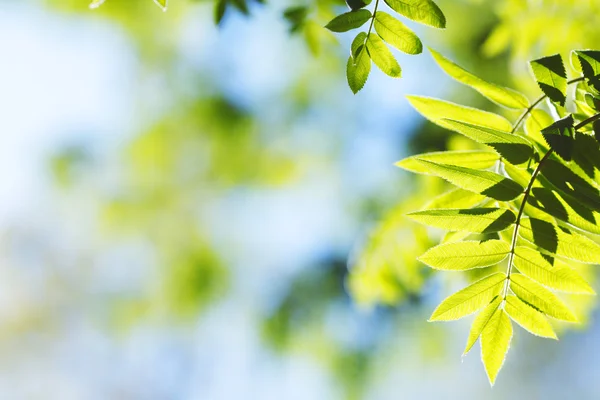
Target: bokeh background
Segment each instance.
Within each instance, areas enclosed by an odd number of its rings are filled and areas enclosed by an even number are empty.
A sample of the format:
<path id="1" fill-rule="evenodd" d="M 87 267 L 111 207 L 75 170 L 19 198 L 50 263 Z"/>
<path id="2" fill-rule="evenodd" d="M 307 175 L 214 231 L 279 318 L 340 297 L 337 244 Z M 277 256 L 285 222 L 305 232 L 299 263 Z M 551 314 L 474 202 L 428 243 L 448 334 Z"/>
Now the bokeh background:
<path id="1" fill-rule="evenodd" d="M 595 298 L 571 299 L 583 317 L 582 327 L 562 331 L 560 343 L 535 338 L 518 328 L 504 370 L 491 390 L 476 350 L 460 359 L 470 321 L 442 325 L 426 322 L 438 301 L 465 283 L 460 276 L 436 276 L 413 260 L 437 235 L 409 223 L 402 216 L 445 188 L 434 179 L 417 180 L 392 165 L 413 152 L 468 145 L 426 122 L 411 109 L 404 96 L 411 93 L 439 97 L 495 111 L 493 105 L 444 76 L 427 53 L 417 57 L 398 55 L 405 77 L 395 81 L 374 70 L 364 90 L 354 97 L 346 85 L 344 71 L 351 34 L 333 36 L 319 27 L 344 7 L 335 1 L 274 0 L 265 5 L 249 3 L 249 16 L 230 8 L 219 28 L 214 25 L 212 1 L 173 0 L 165 14 L 149 0 L 109 0 L 97 10 L 89 10 L 86 0 L 0 0 L 0 399 L 595 399 L 600 391 L 600 327 Z M 448 19 L 448 30 L 438 31 L 407 23 L 430 45 L 486 78 L 538 95 L 528 76 L 526 61 L 539 55 L 591 47 L 600 39 L 596 2 L 579 0 L 497 1 L 438 0 Z M 309 28 L 291 35 L 282 13 L 290 5 L 308 5 L 312 13 Z M 586 273 L 594 281 L 594 268 Z"/>

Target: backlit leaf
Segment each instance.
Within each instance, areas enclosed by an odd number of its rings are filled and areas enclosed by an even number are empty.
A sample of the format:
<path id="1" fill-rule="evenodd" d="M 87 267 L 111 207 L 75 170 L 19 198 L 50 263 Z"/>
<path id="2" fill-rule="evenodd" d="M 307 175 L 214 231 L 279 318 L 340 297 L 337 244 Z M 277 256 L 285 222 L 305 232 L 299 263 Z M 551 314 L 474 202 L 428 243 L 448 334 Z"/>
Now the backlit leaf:
<path id="1" fill-rule="evenodd" d="M 481 203 L 486 197 L 482 195 L 478 194 L 458 188 L 455 188 L 438 196 L 429 202 L 424 208 L 427 209 L 452 208 L 469 208 Z"/>
<path id="2" fill-rule="evenodd" d="M 387 13 L 378 10 L 375 15 L 374 27 L 376 31 L 383 40 L 399 50 L 409 54 L 421 54 L 423 46 L 421 41 L 416 34 L 402 23 Z"/>
<path id="3" fill-rule="evenodd" d="M 401 76 L 401 69 L 398 63 L 389 49 L 380 37 L 375 33 L 371 32 L 367 39 L 367 50 L 374 64 L 383 72 L 389 76 L 397 78 Z"/>
<path id="4" fill-rule="evenodd" d="M 555 339 L 558 339 L 550 323 L 544 314 L 527 304 L 514 295 L 507 296 L 504 309 L 510 317 L 522 327 L 531 333 L 537 336 Z"/>
<path id="5" fill-rule="evenodd" d="M 385 0 L 386 4 L 392 9 L 402 15 L 412 20 L 437 28 L 445 28 L 446 24 L 445 16 L 438 6 L 431 0 Z"/>
<path id="6" fill-rule="evenodd" d="M 482 279 L 459 291 L 445 299 L 436 309 L 430 318 L 430 321 L 442 321 L 455 320 L 469 315 L 487 305 L 499 294 L 500 294 L 507 276 L 503 273 L 498 272 Z"/>
<path id="7" fill-rule="evenodd" d="M 561 56 L 557 53 L 556 55 L 544 57 L 530 62 L 533 73 L 538 84 L 543 93 L 547 95 L 550 100 L 563 106 L 565 105 L 567 92 L 567 74 Z"/>
<path id="8" fill-rule="evenodd" d="M 493 198 L 497 200 L 506 201 L 511 200 L 517 197 L 523 192 L 523 188 L 518 184 L 510 179 L 489 171 L 483 171 L 457 166 L 436 163 L 424 160 L 412 159 L 411 163 L 415 162 L 420 164 L 429 174 L 440 177 L 461 188 Z M 395 164 L 403 168 L 404 160 Z"/>
<path id="9" fill-rule="evenodd" d="M 461 151 L 449 151 L 426 153 L 412 156 L 402 160 L 402 168 L 417 173 L 427 173 L 427 167 L 417 161 L 424 160 L 442 164 L 457 165 L 475 169 L 487 169 L 493 166 L 499 160 L 499 156 L 495 152 L 479 150 L 463 150 Z"/>
<path id="10" fill-rule="evenodd" d="M 521 136 L 507 132 L 500 131 L 490 128 L 475 125 L 449 119 L 443 119 L 444 123 L 447 124 L 448 129 L 455 131 L 479 143 L 487 145 L 493 148 L 509 162 L 516 165 L 527 162 L 533 154 L 533 146 L 528 140 Z"/>
<path id="11" fill-rule="evenodd" d="M 493 317 L 497 312 L 501 311 L 499 308 L 503 300 L 502 296 L 497 296 L 485 309 L 480 312 L 474 320 L 472 324 L 465 349 L 462 355 L 466 355 L 477 341 L 479 338 L 482 332 Z"/>
<path id="12" fill-rule="evenodd" d="M 589 294 L 596 294 L 589 285 L 576 271 L 572 269 L 557 263 L 553 265 L 540 253 L 530 248 L 518 246 L 515 250 L 514 264 L 519 271 L 543 285 L 555 290 L 572 293 Z"/>
<path id="13" fill-rule="evenodd" d="M 407 214 L 411 219 L 426 225 L 451 231 L 464 231 L 476 233 L 486 233 L 497 232 L 506 229 L 515 222 L 516 216 L 511 210 L 499 208 L 474 208 L 470 209 L 435 209 L 415 212 Z"/>
<path id="14" fill-rule="evenodd" d="M 481 336 L 481 351 L 483 363 L 490 382 L 493 386 L 506 357 L 509 348 L 513 333 L 511 322 L 504 310 L 498 310 L 492 317 L 483 330 Z"/>
<path id="15" fill-rule="evenodd" d="M 432 268 L 442 270 L 461 271 L 476 268 L 480 268 L 495 265 L 505 259 L 510 250 L 509 244 L 500 240 L 489 240 L 485 241 L 468 241 L 448 243 L 441 244 L 431 248 L 417 259 L 426 264 Z"/>
<path id="16" fill-rule="evenodd" d="M 574 122 L 572 114 L 555 122 L 551 125 L 541 130 L 541 133 L 549 147 L 555 151 L 560 157 L 567 161 L 571 160 L 574 143 L 574 132 L 573 128 Z"/>
<path id="17" fill-rule="evenodd" d="M 553 293 L 536 282 L 524 275 L 513 273 L 510 278 L 510 288 L 520 299 L 539 310 L 545 314 L 560 320 L 571 322 L 577 322 L 577 318 L 569 308 Z"/>
<path id="18" fill-rule="evenodd" d="M 548 159 L 541 170 L 541 175 L 546 179 L 561 193 L 578 203 L 582 203 L 591 210 L 600 211 L 600 192 L 597 186 L 593 183 L 576 174 L 568 167 L 556 160 Z"/>
<path id="19" fill-rule="evenodd" d="M 524 95 L 514 90 L 498 85 L 486 81 L 477 77 L 459 66 L 439 53 L 430 48 L 430 52 L 435 60 L 446 73 L 459 82 L 464 84 L 474 89 L 492 101 L 502 106 L 513 109 L 524 109 L 529 107 L 529 101 Z"/>
<path id="20" fill-rule="evenodd" d="M 600 264 L 600 245 L 585 236 L 558 226 L 551 222 L 534 218 L 521 218 L 521 228 L 519 231 L 519 235 L 528 241 L 551 253 L 584 263 L 596 264 Z"/>
<path id="21" fill-rule="evenodd" d="M 446 120 L 450 118 L 455 121 L 463 122 L 479 126 L 483 126 L 501 131 L 510 131 L 512 127 L 511 123 L 502 116 L 477 109 L 433 98 L 418 96 L 406 96 L 408 100 L 414 108 L 426 118 L 436 124 L 447 129 L 452 129 Z"/>

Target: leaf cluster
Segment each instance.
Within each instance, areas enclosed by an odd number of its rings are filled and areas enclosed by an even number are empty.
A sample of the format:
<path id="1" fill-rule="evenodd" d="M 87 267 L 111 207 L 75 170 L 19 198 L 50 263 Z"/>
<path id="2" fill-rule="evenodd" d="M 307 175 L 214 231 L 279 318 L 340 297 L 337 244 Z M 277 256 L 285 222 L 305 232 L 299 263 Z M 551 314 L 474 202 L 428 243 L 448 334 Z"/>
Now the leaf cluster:
<path id="1" fill-rule="evenodd" d="M 513 322 L 536 336 L 557 339 L 551 319 L 574 323 L 579 320 L 570 308 L 555 292 L 578 294 L 595 294 L 592 288 L 573 266 L 579 263 L 600 265 L 600 224 L 600 146 L 598 141 L 600 113 L 600 52 L 586 50 L 572 52 L 571 62 L 581 75 L 569 81 L 562 57 L 557 54 L 530 62 L 532 73 L 543 95 L 531 104 L 524 95 L 511 89 L 484 81 L 432 50 L 433 57 L 443 70 L 454 79 L 474 89 L 494 103 L 506 108 L 521 111 L 521 115 L 513 125 L 499 115 L 436 99 L 412 96 L 408 99 L 419 112 L 433 123 L 471 139 L 481 150 L 424 153 L 406 158 L 396 164 L 411 172 L 439 177 L 460 189 L 473 202 L 467 206 L 427 207 L 420 211 L 408 213 L 408 217 L 423 225 L 448 231 L 439 244 L 430 248 L 417 259 L 437 271 L 479 271 L 480 279 L 442 301 L 432 314 L 430 321 L 451 321 L 476 313 L 464 352 L 468 352 L 480 340 L 482 360 L 490 381 L 494 383 L 508 351 L 513 333 Z M 556 119 L 540 108 L 546 101 Z M 443 200 L 455 193 L 454 189 L 440 196 Z M 574 94 L 569 94 L 567 88 L 575 84 Z"/>

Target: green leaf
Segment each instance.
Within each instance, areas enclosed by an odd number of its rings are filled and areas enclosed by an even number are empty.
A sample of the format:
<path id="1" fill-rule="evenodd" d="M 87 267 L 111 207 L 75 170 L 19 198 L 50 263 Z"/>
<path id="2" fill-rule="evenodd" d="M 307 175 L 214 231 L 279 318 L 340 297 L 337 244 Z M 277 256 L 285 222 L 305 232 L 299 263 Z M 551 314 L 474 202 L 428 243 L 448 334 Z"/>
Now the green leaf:
<path id="1" fill-rule="evenodd" d="M 365 32 L 360 32 L 353 41 L 351 47 L 351 55 L 348 60 L 347 65 L 347 79 L 349 86 L 353 92 L 355 94 L 363 88 L 369 76 L 371 68 L 371 61 L 368 53 L 366 49 L 365 42 L 367 35 Z"/>
<path id="2" fill-rule="evenodd" d="M 503 273 L 499 272 L 488 276 L 455 293 L 444 300 L 436 309 L 430 318 L 430 321 L 446 321 L 459 319 L 475 312 L 491 302 L 501 291 L 507 276 Z"/>
<path id="3" fill-rule="evenodd" d="M 531 143 L 523 137 L 507 132 L 498 131 L 494 129 L 453 120 L 451 119 L 445 119 L 443 120 L 449 129 L 455 131 L 479 143 L 487 145 L 493 148 L 509 162 L 516 165 L 528 162 L 533 154 L 533 147 Z"/>
<path id="4" fill-rule="evenodd" d="M 89 9 L 90 7 L 92 9 L 97 8 L 105 2 L 105 0 L 92 0 L 90 4 L 89 5 Z"/>
<path id="5" fill-rule="evenodd" d="M 590 50 L 576 50 L 575 53 L 579 61 L 579 64 L 583 73 L 584 77 L 588 80 L 588 84 L 598 89 L 598 78 L 600 74 L 600 51 Z"/>
<path id="6" fill-rule="evenodd" d="M 497 264 L 506 258 L 510 250 L 509 244 L 500 240 L 489 240 L 485 241 L 468 241 L 448 243 L 441 244 L 431 248 L 417 259 L 434 269 L 442 270 L 460 271 L 491 266 Z"/>
<path id="7" fill-rule="evenodd" d="M 496 313 L 501 311 L 499 308 L 503 300 L 501 296 L 497 296 L 485 309 L 480 312 L 474 320 L 472 324 L 465 349 L 463 353 L 463 356 L 467 354 L 480 337 L 482 332 Z"/>
<path id="8" fill-rule="evenodd" d="M 518 184 L 510 179 L 489 171 L 483 171 L 457 166 L 443 164 L 439 164 L 425 160 L 411 159 L 411 163 L 419 163 L 424 170 L 429 171 L 425 174 L 429 174 L 440 177 L 461 188 L 490 197 L 497 200 L 506 201 L 511 200 L 517 197 L 523 192 L 523 188 Z M 395 164 L 404 168 L 404 160 Z"/>
<path id="9" fill-rule="evenodd" d="M 383 40 L 399 50 L 409 54 L 420 54 L 423 48 L 422 43 L 418 36 L 401 22 L 385 12 L 377 11 L 375 15 L 374 27 L 376 31 Z"/>
<path id="10" fill-rule="evenodd" d="M 597 140 L 593 136 L 584 134 L 575 134 L 574 146 L 572 154 L 572 160 L 585 176 L 589 177 L 593 181 L 600 182 L 600 146 Z M 599 120 L 594 122 L 594 127 L 597 131 L 600 125 L 595 124 L 600 123 Z"/>
<path id="11" fill-rule="evenodd" d="M 519 235 L 528 241 L 551 253 L 584 263 L 595 264 L 600 264 L 600 245 L 586 237 L 577 233 L 569 231 L 568 229 L 560 227 L 550 222 L 534 218 L 522 218 L 520 226 Z"/>
<path id="12" fill-rule="evenodd" d="M 537 336 L 548 338 L 557 339 L 557 337 L 550 323 L 545 315 L 521 300 L 516 296 L 510 295 L 507 296 L 504 309 L 510 317 L 513 320 L 526 330 Z"/>
<path id="13" fill-rule="evenodd" d="M 167 11 L 168 4 L 168 0 L 154 0 L 154 1 L 163 11 Z"/>
<path id="14" fill-rule="evenodd" d="M 539 87 L 546 96 L 552 101 L 564 107 L 565 106 L 567 91 L 567 74 L 560 54 L 544 57 L 530 62 L 531 68 Z"/>
<path id="15" fill-rule="evenodd" d="M 351 9 L 354 10 L 360 9 L 365 7 L 371 3 L 371 0 L 346 0 L 346 2 Z"/>
<path id="16" fill-rule="evenodd" d="M 538 188 L 533 188 L 528 199 L 528 203 L 554 217 L 570 224 L 579 229 L 595 234 L 600 234 L 600 213 L 592 210 L 583 205 L 568 198 L 566 199 L 555 191 L 545 188 L 540 187 Z"/>
<path id="17" fill-rule="evenodd" d="M 452 129 L 446 120 L 450 118 L 455 121 L 459 121 L 502 131 L 510 131 L 512 127 L 511 123 L 503 117 L 495 114 L 445 101 L 433 98 L 418 96 L 405 96 L 415 109 L 426 118 L 432 122 L 446 129 Z"/>
<path id="18" fill-rule="evenodd" d="M 474 208 L 472 209 L 437 209 L 414 212 L 407 214 L 410 218 L 422 224 L 451 231 L 465 231 L 475 233 L 489 233 L 501 231 L 506 229 L 514 223 L 516 219 L 515 215 L 510 209 L 494 208 Z"/>
<path id="19" fill-rule="evenodd" d="M 560 192 L 571 199 L 576 203 L 580 203 L 595 211 L 600 211 L 600 194 L 597 186 L 589 182 L 580 176 L 576 174 L 570 169 L 560 162 L 552 159 L 547 159 L 541 170 L 541 175 L 555 188 Z"/>
<path id="20" fill-rule="evenodd" d="M 485 81 L 479 78 L 460 67 L 433 49 L 429 48 L 434 59 L 445 72 L 454 79 L 474 89 L 490 100 L 502 106 L 513 109 L 524 109 L 529 107 L 529 101 L 524 95 L 514 90 Z"/>
<path id="21" fill-rule="evenodd" d="M 366 46 L 370 56 L 375 65 L 383 72 L 389 76 L 397 78 L 401 76 L 401 68 L 391 52 L 380 37 L 372 32 L 368 37 Z"/>
<path id="22" fill-rule="evenodd" d="M 428 209 L 451 208 L 465 208 L 472 207 L 480 203 L 486 199 L 485 196 L 458 188 L 455 188 L 436 197 L 423 208 Z"/>
<path id="23" fill-rule="evenodd" d="M 582 294 L 595 294 L 594 290 L 588 284 L 575 270 L 558 264 L 552 265 L 547 258 L 535 250 L 525 247 L 519 246 L 515 248 L 514 264 L 519 271 L 524 274 L 545 286 L 559 291 Z"/>
<path id="24" fill-rule="evenodd" d="M 369 10 L 361 9 L 360 10 L 352 11 L 342 14 L 336 17 L 324 27 L 334 32 L 344 32 L 361 27 L 365 23 L 373 16 Z"/>
<path id="25" fill-rule="evenodd" d="M 426 173 L 428 168 L 417 161 L 424 160 L 434 162 L 441 164 L 458 165 L 475 169 L 487 169 L 493 166 L 499 159 L 498 154 L 489 151 L 473 150 L 461 150 L 459 151 L 447 151 L 426 153 L 409 157 L 401 161 L 403 168 L 412 172 L 419 173 Z"/>
<path id="26" fill-rule="evenodd" d="M 573 128 L 574 122 L 572 114 L 555 122 L 551 125 L 541 130 L 541 133 L 549 147 L 555 151 L 560 157 L 567 161 L 571 161 L 574 142 L 574 130 Z"/>
<path id="27" fill-rule="evenodd" d="M 510 289 L 522 300 L 545 314 L 560 320 L 571 322 L 577 322 L 577 318 L 567 306 L 557 296 L 541 285 L 524 275 L 513 273 L 510 278 Z"/>
<path id="28" fill-rule="evenodd" d="M 513 333 L 512 325 L 504 310 L 500 310 L 494 314 L 482 332 L 481 337 L 481 348 L 482 360 L 486 370 L 487 375 L 491 384 L 494 385 L 497 376 L 503 364 L 510 345 Z"/>
<path id="29" fill-rule="evenodd" d="M 385 0 L 386 4 L 392 9 L 398 13 L 414 21 L 438 28 L 446 28 L 446 20 L 444 14 L 434 2 L 430 0 Z"/>

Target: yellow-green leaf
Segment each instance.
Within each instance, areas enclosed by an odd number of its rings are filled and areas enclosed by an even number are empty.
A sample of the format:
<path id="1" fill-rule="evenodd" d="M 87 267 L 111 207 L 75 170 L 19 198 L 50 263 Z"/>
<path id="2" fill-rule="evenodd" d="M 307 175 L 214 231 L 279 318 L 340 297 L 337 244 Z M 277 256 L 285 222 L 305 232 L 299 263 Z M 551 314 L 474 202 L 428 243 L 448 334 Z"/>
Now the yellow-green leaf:
<path id="1" fill-rule="evenodd" d="M 375 33 L 371 32 L 367 39 L 367 50 L 374 64 L 383 72 L 389 76 L 397 78 L 401 76 L 401 69 L 398 63 L 389 49 L 380 37 Z"/>
<path id="2" fill-rule="evenodd" d="M 363 88 L 369 76 L 371 68 L 371 60 L 364 44 L 367 36 L 363 31 L 355 37 L 351 46 L 351 55 L 348 60 L 347 65 L 347 80 L 350 88 L 355 94 Z"/>
<path id="3" fill-rule="evenodd" d="M 502 106 L 513 109 L 524 109 L 529 107 L 529 101 L 523 94 L 511 89 L 485 81 L 479 78 L 460 67 L 434 50 L 429 48 L 435 60 L 446 73 L 459 82 L 471 87 L 492 101 Z"/>
<path id="4" fill-rule="evenodd" d="M 588 238 L 575 232 L 559 226 L 551 222 L 534 218 L 522 218 L 519 231 L 519 235 L 528 241 L 551 253 L 584 263 L 596 264 L 600 264 L 600 245 Z"/>
<path id="5" fill-rule="evenodd" d="M 445 16 L 438 6 L 431 0 L 385 0 L 386 4 L 392 9 L 402 15 L 412 20 L 437 28 L 445 28 L 446 24 Z"/>
<path id="6" fill-rule="evenodd" d="M 509 318 L 504 310 L 499 310 L 499 312 L 495 313 L 483 330 L 481 336 L 481 348 L 482 360 L 491 385 L 494 385 L 497 376 L 503 364 L 510 345 L 513 333 L 512 325 Z"/>
<path id="7" fill-rule="evenodd" d="M 386 13 L 378 10 L 375 15 L 374 27 L 376 31 L 383 40 L 399 50 L 409 54 L 420 54 L 422 51 L 422 43 L 416 34 L 397 19 Z"/>
<path id="8" fill-rule="evenodd" d="M 559 264 L 552 265 L 541 253 L 529 248 L 519 246 L 515 248 L 514 264 L 520 272 L 545 286 L 560 291 L 572 293 L 587 294 L 595 294 L 594 290 L 588 284 L 575 270 Z"/>
<path id="9" fill-rule="evenodd" d="M 471 314 L 480 309 L 491 302 L 493 298 L 500 294 L 506 278 L 506 274 L 498 272 L 482 279 L 459 291 L 445 299 L 436 309 L 430 318 L 430 321 L 441 321 L 456 320 Z"/>
<path id="10" fill-rule="evenodd" d="M 472 207 L 480 203 L 486 199 L 485 196 L 458 188 L 455 188 L 436 197 L 427 204 L 424 208 L 425 209 L 454 208 L 465 208 Z"/>
<path id="11" fill-rule="evenodd" d="M 541 285 L 524 275 L 513 273 L 510 278 L 510 288 L 520 299 L 539 310 L 545 314 L 560 320 L 571 322 L 577 322 L 577 318 L 569 308 L 565 305 L 563 301 L 550 291 Z"/>
<path id="12" fill-rule="evenodd" d="M 505 306 L 505 310 L 510 317 L 522 327 L 534 335 L 547 338 L 558 339 L 550 323 L 544 314 L 527 304 L 514 295 L 508 295 L 506 301 Z"/>
<path id="13" fill-rule="evenodd" d="M 441 164 L 454 165 L 459 165 L 465 167 L 476 169 L 487 169 L 493 166 L 499 159 L 499 155 L 495 152 L 480 150 L 460 150 L 458 151 L 446 151 L 427 153 L 412 156 L 402 160 L 402 168 L 417 173 L 427 173 L 427 167 L 417 162 L 412 161 L 425 160 Z"/>
<path id="14" fill-rule="evenodd" d="M 485 241 L 468 241 L 447 243 L 441 244 L 431 248 L 417 259 L 434 269 L 456 271 L 460 271 L 491 266 L 497 264 L 506 258 L 510 250 L 509 244 L 500 240 L 489 240 Z"/>
<path id="15" fill-rule="evenodd" d="M 479 143 L 487 145 L 493 148 L 509 162 L 516 165 L 528 162 L 533 154 L 533 146 L 528 140 L 521 136 L 509 132 L 505 132 L 494 129 L 453 120 L 451 119 L 444 119 L 444 123 L 448 125 L 448 128 L 465 136 Z"/>
<path id="16" fill-rule="evenodd" d="M 512 127 L 511 123 L 506 119 L 499 115 L 470 107 L 464 106 L 438 99 L 420 96 L 407 96 L 408 100 L 415 109 L 427 119 L 436 124 L 447 129 L 452 129 L 450 125 L 445 120 L 449 118 L 453 120 L 468 123 L 479 126 L 483 126 L 501 131 L 510 131 Z"/>
<path id="17" fill-rule="evenodd" d="M 544 147 L 547 148 L 546 142 L 541 133 L 543 129 L 551 125 L 554 121 L 550 115 L 546 111 L 538 109 L 533 109 L 530 113 L 525 122 L 525 131 L 527 136 L 531 138 Z"/>
<path id="18" fill-rule="evenodd" d="M 511 210 L 499 208 L 473 208 L 469 209 L 433 209 L 415 212 L 406 215 L 412 219 L 422 224 L 451 231 L 464 231 L 476 233 L 488 233 L 501 231 L 507 228 L 515 222 L 516 216 Z"/>
<path id="19" fill-rule="evenodd" d="M 421 164 L 422 169 L 426 170 L 425 174 L 428 174 L 440 177 L 457 186 L 466 190 L 485 195 L 494 199 L 504 201 L 512 200 L 517 197 L 523 192 L 523 188 L 518 184 L 510 179 L 495 173 L 487 171 L 483 171 L 457 166 L 436 163 L 424 160 L 415 159 L 411 159 L 411 164 L 416 163 Z M 404 160 L 395 164 L 404 168 Z"/>
<path id="20" fill-rule="evenodd" d="M 104 0 L 92 0 L 89 6 L 91 9 L 96 8 L 103 4 L 106 1 Z"/>
<path id="21" fill-rule="evenodd" d="M 496 313 L 501 311 L 499 308 L 503 300 L 502 296 L 497 296 L 486 308 L 479 313 L 472 323 L 466 346 L 463 355 L 466 355 L 477 341 L 479 338 L 482 332 L 493 317 Z"/>

